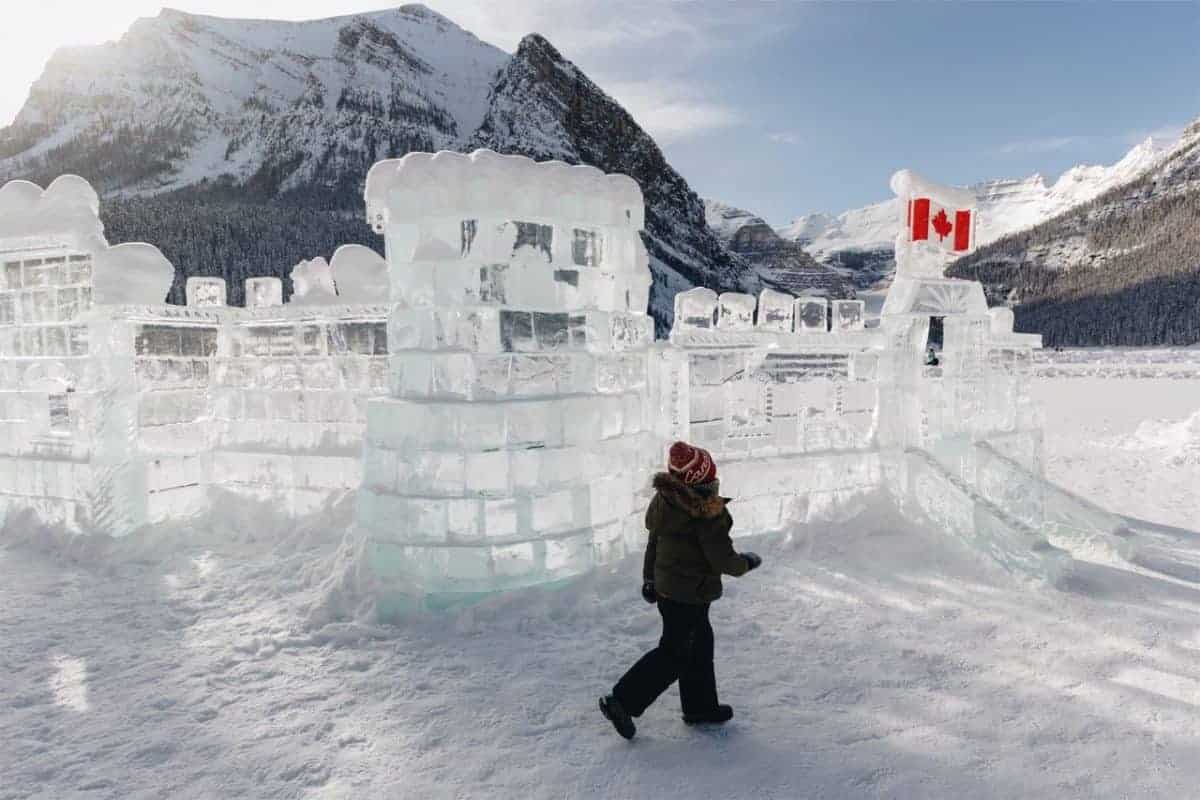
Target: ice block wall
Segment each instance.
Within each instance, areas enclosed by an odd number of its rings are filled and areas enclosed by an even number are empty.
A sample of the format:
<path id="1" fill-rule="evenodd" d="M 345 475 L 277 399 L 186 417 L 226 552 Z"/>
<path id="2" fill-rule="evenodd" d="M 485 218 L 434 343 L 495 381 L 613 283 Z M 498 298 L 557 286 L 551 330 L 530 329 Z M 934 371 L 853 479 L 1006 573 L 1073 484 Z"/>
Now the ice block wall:
<path id="1" fill-rule="evenodd" d="M 832 301 L 814 297 L 796 298 L 768 289 L 758 297 L 733 293 L 719 295 L 699 287 L 676 295 L 675 324 L 670 335 L 670 346 L 660 350 L 657 368 L 663 376 L 658 426 L 667 439 L 683 439 L 710 449 L 718 463 L 723 492 L 736 500 L 737 533 L 779 530 L 804 519 L 842 497 L 875 489 L 881 481 L 876 435 L 880 393 L 876 375 L 881 343 L 877 332 L 864 327 L 861 301 Z"/>
<path id="2" fill-rule="evenodd" d="M 159 305 L 138 306 L 98 306 L 93 313 L 92 327 L 97 358 L 104 364 L 103 376 L 106 415 L 99 433 L 106 437 L 106 450 L 115 464 L 125 464 L 143 478 L 133 478 L 124 507 L 138 510 L 130 519 L 150 523 L 182 518 L 207 511 L 207 488 L 211 479 L 213 437 L 211 395 L 222 318 L 212 309 Z M 125 425 L 129 425 L 126 437 L 120 436 Z"/>
<path id="3" fill-rule="evenodd" d="M 38 246 L 25 237 L 5 240 L 8 251 L 2 255 L 4 289 L 0 293 L 0 353 L 3 357 L 4 451 L 0 490 L 7 510 L 29 508 L 44 522 L 121 534 L 147 521 L 155 489 L 147 465 L 163 466 L 162 460 L 148 458 L 158 426 L 170 426 L 171 455 L 179 452 L 180 423 L 195 423 L 204 415 L 205 373 L 197 390 L 191 363 L 181 346 L 175 319 L 160 320 L 160 313 L 142 308 L 99 304 L 100 300 L 161 301 L 171 280 L 169 263 L 150 245 L 97 246 L 91 252 L 64 245 Z M 44 223 L 44 239 L 53 239 L 51 220 Z M 175 348 L 162 344 L 174 332 Z M 71 230 L 60 230 L 62 239 L 71 240 Z M 204 324 L 188 318 L 184 325 Z"/>
<path id="4" fill-rule="evenodd" d="M 277 502 L 294 514 L 312 510 L 335 493 L 356 490 L 361 480 L 362 448 L 367 398 L 387 394 L 387 354 L 386 305 L 288 305 L 232 310 L 222 336 L 213 401 L 216 435 L 214 459 L 216 481 L 225 487 Z"/>
<path id="5" fill-rule="evenodd" d="M 42 246 L 9 240 L 0 245 L 0 473 L 0 501 L 4 512 L 31 510 L 50 524 L 73 524 L 89 515 L 88 500 L 92 485 L 93 426 L 96 420 L 98 399 L 88 352 L 89 331 L 80 314 L 91 305 L 93 256 L 66 246 Z"/>
<path id="6" fill-rule="evenodd" d="M 359 525 L 367 538 L 371 569 L 388 585 L 422 595 L 455 596 L 562 580 L 624 553 L 626 539 L 642 540 L 641 503 L 650 462 L 659 459 L 661 449 L 651 432 L 647 359 L 654 328 L 647 311 L 650 276 L 642 239 L 643 203 L 635 181 L 595 170 L 480 151 L 468 156 L 451 153 L 412 154 L 397 162 L 384 162 L 371 170 L 366 189 L 369 220 L 386 238 L 392 307 L 389 316 L 390 397 L 369 402 L 363 488 L 359 496 Z"/>
<path id="7" fill-rule="evenodd" d="M 283 512 L 301 513 L 359 485 L 366 398 L 386 392 L 386 305 L 378 304 L 383 260 L 363 246 L 342 247 L 325 270 L 324 292 L 297 292 L 303 303 L 284 306 L 279 278 L 249 279 L 249 308 L 227 308 L 225 281 L 214 277 L 189 278 L 186 308 L 164 304 L 175 270 L 155 247 L 139 243 L 110 246 L 104 239 L 96 193 L 80 178 L 64 175 L 45 189 L 20 180 L 0 186 L 0 512 L 33 510 L 42 521 L 76 530 L 122 535 L 144 525 L 197 515 L 210 509 L 210 489 L 216 485 L 261 497 Z"/>

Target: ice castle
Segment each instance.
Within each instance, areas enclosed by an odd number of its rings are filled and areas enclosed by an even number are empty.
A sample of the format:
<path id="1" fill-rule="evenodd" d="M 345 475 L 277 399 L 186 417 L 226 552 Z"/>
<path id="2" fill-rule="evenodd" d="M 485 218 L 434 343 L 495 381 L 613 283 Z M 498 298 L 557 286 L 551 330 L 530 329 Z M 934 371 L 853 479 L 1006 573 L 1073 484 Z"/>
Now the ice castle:
<path id="1" fill-rule="evenodd" d="M 189 278 L 186 307 L 163 304 L 175 270 L 150 244 L 108 246 L 98 219 L 98 198 L 84 180 L 66 175 L 44 190 L 20 180 L 0 187 L 0 507 L 6 516 L 26 511 L 72 530 L 122 535 L 153 523 L 206 513 L 217 489 L 250 494 L 299 515 L 356 489 L 362 565 L 385 617 L 415 604 L 444 604 L 507 588 L 559 582 L 641 549 L 648 479 L 672 439 L 687 439 L 714 452 L 740 535 L 785 532 L 797 525 L 851 512 L 866 494 L 886 494 L 901 512 L 969 541 L 1015 573 L 1042 579 L 1061 575 L 1071 559 L 1049 539 L 1081 535 L 1127 551 L 1120 521 L 1043 480 L 1040 420 L 1028 393 L 1037 335 L 1014 333 L 1012 311 L 988 308 L 980 284 L 942 277 L 951 255 L 917 240 L 898 219 L 897 274 L 877 327 L 866 327 L 863 303 L 763 292 L 757 297 L 698 288 L 677 295 L 670 339 L 656 342 L 647 309 L 651 279 L 642 239 L 644 204 L 636 182 L 597 169 L 482 152 L 417 154 L 376 164 L 366 180 L 367 219 L 385 241 L 386 260 L 357 245 L 295 268 L 296 295 L 285 305 L 278 278 L 250 279 L 245 309 L 228 307 L 220 278 Z M 969 210 L 972 197 L 903 171 L 892 180 L 897 195 Z M 937 367 L 923 363 L 931 323 L 944 321 L 944 349 Z"/>

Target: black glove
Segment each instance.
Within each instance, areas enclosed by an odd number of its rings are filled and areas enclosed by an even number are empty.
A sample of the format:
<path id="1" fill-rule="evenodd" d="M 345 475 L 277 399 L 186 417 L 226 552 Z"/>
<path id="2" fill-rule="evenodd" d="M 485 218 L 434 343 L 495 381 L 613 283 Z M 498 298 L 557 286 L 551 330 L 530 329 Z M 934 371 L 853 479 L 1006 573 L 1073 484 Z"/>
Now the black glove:
<path id="1" fill-rule="evenodd" d="M 748 571 L 753 570 L 761 565 L 762 561 L 761 557 L 751 551 L 739 554 L 746 560 L 748 567 Z"/>
<path id="2" fill-rule="evenodd" d="M 655 587 L 654 581 L 645 581 L 642 586 L 641 593 L 646 602 L 650 604 L 655 604 L 658 598 Z"/>

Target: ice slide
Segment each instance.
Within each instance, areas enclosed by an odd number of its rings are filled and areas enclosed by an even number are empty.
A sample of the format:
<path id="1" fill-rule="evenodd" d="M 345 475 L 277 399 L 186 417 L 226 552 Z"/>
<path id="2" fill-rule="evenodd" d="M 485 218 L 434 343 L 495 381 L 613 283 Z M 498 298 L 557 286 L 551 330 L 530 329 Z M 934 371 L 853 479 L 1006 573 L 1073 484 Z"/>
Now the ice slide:
<path id="1" fill-rule="evenodd" d="M 963 537 L 968 545 L 983 552 L 1012 574 L 1056 584 L 1069 575 L 1075 555 L 1138 562 L 1133 532 L 1125 520 L 1047 480 L 986 441 L 971 444 L 968 458 L 950 458 L 917 448 L 905 450 L 904 480 L 899 493 L 902 509 L 916 513 L 948 534 Z"/>

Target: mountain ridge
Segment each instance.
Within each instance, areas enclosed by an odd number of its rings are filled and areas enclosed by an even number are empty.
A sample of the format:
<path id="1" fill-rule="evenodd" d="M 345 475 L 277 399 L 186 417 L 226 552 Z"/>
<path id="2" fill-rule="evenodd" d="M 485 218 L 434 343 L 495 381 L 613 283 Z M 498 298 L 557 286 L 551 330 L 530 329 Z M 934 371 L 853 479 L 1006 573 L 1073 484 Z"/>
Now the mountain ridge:
<path id="1" fill-rule="evenodd" d="M 713 200 L 705 200 L 705 213 L 706 223 L 731 251 L 746 259 L 758 272 L 765 285 L 796 295 L 821 295 L 836 299 L 852 299 L 857 295 L 854 288 L 843 272 L 817 262 L 799 243 L 784 239 L 762 218 L 748 211 Z"/>
<path id="2" fill-rule="evenodd" d="M 1200 341 L 1200 121 L 1189 124 L 1181 139 L 1161 158 L 1135 178 L 1036 226 L 1002 237 L 954 263 L 947 274 L 981 281 L 992 301 L 1014 303 L 1017 329 L 1041 332 L 1049 345 L 1189 345 Z"/>

